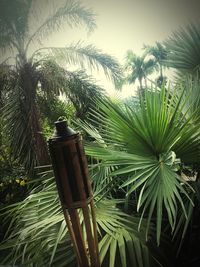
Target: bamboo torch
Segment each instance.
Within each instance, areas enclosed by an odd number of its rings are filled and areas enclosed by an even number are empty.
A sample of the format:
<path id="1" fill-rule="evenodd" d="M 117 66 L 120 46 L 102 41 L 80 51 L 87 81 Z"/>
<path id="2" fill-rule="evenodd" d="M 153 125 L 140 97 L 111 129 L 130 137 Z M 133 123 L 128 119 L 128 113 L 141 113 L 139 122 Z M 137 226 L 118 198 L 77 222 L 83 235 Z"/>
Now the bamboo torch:
<path id="1" fill-rule="evenodd" d="M 81 137 L 79 133 L 77 133 L 67 126 L 66 121 L 57 121 L 55 123 L 56 129 L 54 135 L 49 139 L 48 143 L 58 191 L 65 219 L 73 245 L 77 260 L 80 267 L 100 267 L 98 248 L 98 244 L 94 203 L 91 186 L 89 180 L 87 160 L 85 155 Z M 84 235 L 82 225 L 84 225 L 86 235 Z M 82 216 L 83 222 L 81 223 L 80 213 Z"/>

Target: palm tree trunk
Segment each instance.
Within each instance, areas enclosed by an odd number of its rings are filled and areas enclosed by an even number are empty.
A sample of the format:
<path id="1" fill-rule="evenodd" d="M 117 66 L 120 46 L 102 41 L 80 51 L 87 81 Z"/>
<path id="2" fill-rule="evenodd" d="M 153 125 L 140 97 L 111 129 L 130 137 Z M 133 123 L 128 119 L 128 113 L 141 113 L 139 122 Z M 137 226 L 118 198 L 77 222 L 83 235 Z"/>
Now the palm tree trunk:
<path id="1" fill-rule="evenodd" d="M 142 83 L 142 79 L 139 79 L 140 88 L 142 91 L 143 88 Z"/>
<path id="2" fill-rule="evenodd" d="M 163 81 L 163 71 L 162 64 L 160 64 L 160 78 L 161 76 Z"/>
<path id="3" fill-rule="evenodd" d="M 145 84 L 145 88 L 147 88 L 147 81 L 146 77 L 144 78 Z"/>
<path id="4" fill-rule="evenodd" d="M 23 89 L 23 93 L 25 97 L 24 106 L 26 114 L 28 121 L 27 127 L 29 128 L 28 132 L 31 134 L 30 138 L 33 152 L 35 155 L 36 161 L 38 165 L 46 165 L 50 163 L 50 160 L 47 146 L 46 142 L 42 133 L 42 128 L 41 126 L 39 110 L 36 103 L 36 95 L 38 80 L 34 70 L 30 64 L 25 64 L 23 69 L 21 73 L 21 84 Z"/>
<path id="5" fill-rule="evenodd" d="M 30 115 L 30 123 L 32 135 L 33 139 L 34 149 L 36 156 L 37 161 L 40 166 L 46 165 L 50 163 L 50 160 L 48 151 L 47 144 L 42 133 L 42 129 L 39 116 L 39 111 L 35 103 L 34 102 Z"/>

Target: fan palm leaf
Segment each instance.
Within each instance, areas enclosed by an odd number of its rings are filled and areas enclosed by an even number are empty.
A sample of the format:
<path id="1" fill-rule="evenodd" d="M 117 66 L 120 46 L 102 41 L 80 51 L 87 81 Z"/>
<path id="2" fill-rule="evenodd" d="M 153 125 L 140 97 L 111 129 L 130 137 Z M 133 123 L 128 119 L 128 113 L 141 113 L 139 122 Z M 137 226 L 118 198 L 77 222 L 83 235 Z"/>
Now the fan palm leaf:
<path id="1" fill-rule="evenodd" d="M 181 28 L 172 34 L 165 42 L 166 48 L 169 50 L 168 65 L 176 69 L 181 73 L 184 74 L 188 73 L 193 74 L 199 73 L 200 61 L 200 33 L 198 25 L 192 24 L 191 24 L 184 28 L 185 29 Z"/>
<path id="2" fill-rule="evenodd" d="M 138 190 L 138 210 L 142 210 L 141 219 L 144 215 L 148 217 L 147 232 L 148 235 L 148 226 L 156 212 L 157 238 L 159 244 L 162 224 L 162 214 L 166 212 L 173 232 L 176 222 L 178 209 L 181 207 L 182 211 L 186 218 L 188 213 L 184 205 L 183 196 L 185 196 L 191 201 L 188 192 L 192 190 L 190 186 L 176 173 L 180 167 L 180 162 L 184 162 L 185 158 L 189 155 L 193 161 L 199 159 L 199 128 L 195 123 L 191 123 L 192 119 L 197 120 L 196 116 L 197 111 L 193 112 L 191 116 L 187 117 L 188 112 L 183 113 L 183 107 L 186 101 L 182 101 L 183 93 L 180 97 L 175 90 L 172 94 L 168 92 L 168 94 L 164 88 L 160 91 L 156 90 L 147 91 L 140 102 L 140 107 L 133 109 L 126 106 L 122 108 L 108 101 L 100 104 L 101 110 L 98 114 L 94 114 L 94 118 L 99 121 L 103 128 L 101 135 L 105 140 L 106 145 L 104 147 L 92 144 L 87 144 L 86 151 L 88 155 L 100 161 L 102 166 L 114 166 L 118 168 L 109 175 L 113 177 L 122 176 L 123 182 L 122 187 L 127 188 L 127 195 Z"/>

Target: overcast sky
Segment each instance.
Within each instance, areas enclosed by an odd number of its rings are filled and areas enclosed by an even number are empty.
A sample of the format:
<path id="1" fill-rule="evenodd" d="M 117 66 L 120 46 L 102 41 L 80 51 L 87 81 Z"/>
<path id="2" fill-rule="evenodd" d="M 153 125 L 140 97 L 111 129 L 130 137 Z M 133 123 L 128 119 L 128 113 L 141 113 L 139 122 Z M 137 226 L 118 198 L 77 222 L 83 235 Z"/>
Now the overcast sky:
<path id="1" fill-rule="evenodd" d="M 123 59 L 125 51 L 128 49 L 132 49 L 138 54 L 144 43 L 149 44 L 153 44 L 157 41 L 162 41 L 175 29 L 189 21 L 198 19 L 200 16 L 200 0 L 82 0 L 81 2 L 92 8 L 98 15 L 96 20 L 98 28 L 89 38 L 88 41 L 98 44 L 103 49 L 112 54 L 116 55 L 120 60 Z"/>
<path id="2" fill-rule="evenodd" d="M 93 9 L 97 16 L 96 18 L 97 28 L 92 34 L 88 36 L 87 33 L 80 30 L 73 30 L 70 35 L 70 39 L 66 36 L 67 42 L 74 41 L 81 39 L 86 40 L 86 42 L 94 44 L 105 52 L 114 56 L 122 63 L 124 62 L 124 58 L 127 50 L 131 49 L 136 53 L 141 55 L 143 44 L 153 45 L 157 41 L 163 41 L 174 31 L 178 29 L 179 27 L 184 26 L 193 21 L 195 22 L 200 20 L 200 0 L 80 0 L 84 5 Z M 98 78 L 101 84 L 109 90 L 109 92 L 113 93 L 113 88 L 112 84 L 108 83 L 101 74 Z M 64 34 L 59 34 L 57 39 L 54 39 L 55 44 L 59 42 L 65 45 L 65 38 Z M 131 94 L 130 93 L 133 86 L 124 88 L 123 95 Z"/>
<path id="3" fill-rule="evenodd" d="M 96 19 L 97 28 L 89 37 L 82 29 L 73 31 L 69 36 L 63 32 L 62 34 L 58 34 L 58 38 L 52 37 L 54 43 L 68 43 L 70 40 L 75 41 L 81 38 L 86 40 L 90 43 L 93 43 L 108 53 L 112 54 L 122 60 L 127 49 L 133 49 L 136 53 L 140 53 L 140 50 L 144 43 L 147 44 L 153 44 L 157 41 L 162 41 L 167 37 L 175 30 L 181 26 L 187 25 L 191 21 L 195 21 L 200 20 L 200 0 L 79 0 L 83 5 L 92 9 L 97 14 Z"/>
<path id="4" fill-rule="evenodd" d="M 180 26 L 184 26 L 193 21 L 196 22 L 200 20 L 200 0 L 79 0 L 83 5 L 93 10 L 97 14 L 96 19 L 97 28 L 92 34 L 88 36 L 87 32 L 82 29 L 64 30 L 58 33 L 53 34 L 44 44 L 49 46 L 63 46 L 79 40 L 83 40 L 88 44 L 93 44 L 104 52 L 114 56 L 123 64 L 125 55 L 127 50 L 131 49 L 137 54 L 141 54 L 142 50 L 143 44 L 153 45 L 157 41 L 163 42 L 173 31 L 177 30 Z M 107 81 L 102 74 L 96 74 L 99 84 L 106 88 L 111 94 L 114 92 L 113 85 Z M 134 86 L 124 87 L 123 96 L 131 93 L 133 87 Z M 63 0 L 55 0 L 55 5 L 62 3 Z M 42 9 L 42 12 L 45 12 L 45 8 L 48 10 L 48 6 Z"/>

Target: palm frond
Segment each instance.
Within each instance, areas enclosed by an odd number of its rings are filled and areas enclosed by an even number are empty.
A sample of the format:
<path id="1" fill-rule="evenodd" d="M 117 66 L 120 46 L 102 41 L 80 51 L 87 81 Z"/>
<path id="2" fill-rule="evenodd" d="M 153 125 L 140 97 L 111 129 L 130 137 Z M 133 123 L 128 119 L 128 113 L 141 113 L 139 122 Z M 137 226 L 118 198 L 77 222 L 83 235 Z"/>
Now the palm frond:
<path id="1" fill-rule="evenodd" d="M 172 34 L 165 42 L 166 47 L 169 51 L 168 60 L 168 65 L 176 69 L 184 74 L 185 73 L 196 74 L 197 71 L 199 74 L 200 60 L 200 35 L 199 26 L 194 24 L 191 24 L 184 28 L 181 28 L 177 31 Z"/>
<path id="2" fill-rule="evenodd" d="M 91 101 L 91 98 L 96 99 L 104 98 L 105 92 L 100 86 L 96 85 L 94 79 L 90 76 L 87 75 L 84 71 L 80 70 L 79 71 L 69 72 L 69 71 L 65 74 L 67 74 L 67 79 L 66 86 L 64 92 L 73 104 L 76 110 L 76 114 L 77 118 L 82 119 L 86 119 L 87 116 L 89 116 L 89 112 L 91 108 L 96 109 Z"/>
<path id="3" fill-rule="evenodd" d="M 34 64 L 39 66 L 38 71 L 37 69 L 38 80 L 40 83 L 41 87 L 41 91 L 45 93 L 47 97 L 51 97 L 51 95 L 56 96 L 58 96 L 65 91 L 67 80 L 67 73 L 65 69 L 63 68 L 53 60 L 46 58 L 47 59 L 40 60 L 35 62 Z"/>
<path id="4" fill-rule="evenodd" d="M 19 84 L 16 84 L 14 88 L 10 88 L 10 91 L 8 95 L 7 103 L 5 106 L 3 111 L 6 128 L 10 138 L 11 142 L 12 152 L 12 156 L 15 160 L 19 160 L 19 163 L 25 166 L 25 168 L 31 171 L 36 165 L 37 160 L 34 151 L 34 146 L 30 129 L 29 124 L 29 120 L 27 116 L 27 111 L 24 106 L 24 101 L 23 103 L 24 96 L 22 92 L 19 87 Z"/>
<path id="5" fill-rule="evenodd" d="M 175 146 L 176 152 L 179 158 L 180 156 L 184 162 L 188 164 L 198 164 L 200 157 L 200 147 L 198 143 L 192 142 L 196 139 L 198 141 L 199 131 L 194 127 L 199 124 L 200 120 L 200 107 L 199 80 L 198 76 L 192 75 L 185 75 L 177 85 L 177 92 L 178 90 L 180 95 L 182 92 L 182 110 L 185 115 L 185 120 L 188 120 L 188 126 L 192 132 L 192 128 L 194 132 L 192 139 L 188 131 L 185 132 L 185 133 Z"/>
<path id="6" fill-rule="evenodd" d="M 92 11 L 83 7 L 80 2 L 64 0 L 61 4 L 44 22 L 36 31 L 32 36 L 25 47 L 27 37 L 30 33 L 33 27 L 28 27 L 35 23 L 30 18 L 37 11 L 38 3 L 34 5 L 32 0 L 20 1 L 8 1 L 2 0 L 0 5 L 1 9 L 0 41 L 3 40 L 2 46 L 14 48 L 18 50 L 16 55 L 12 74 L 7 70 L 8 79 L 15 81 L 6 86 L 8 90 L 6 98 L 7 105 L 4 114 L 13 149 L 13 156 L 31 172 L 36 163 L 42 164 L 48 164 L 48 153 L 46 143 L 42 135 L 41 118 L 38 97 L 39 94 L 51 97 L 57 96 L 63 92 L 73 103 L 77 110 L 77 115 L 83 116 L 90 107 L 89 97 L 93 96 L 100 97 L 103 93 L 102 89 L 93 83 L 90 77 L 80 71 L 73 74 L 68 72 L 65 68 L 57 63 L 55 57 L 52 60 L 52 54 L 61 55 L 70 64 L 74 62 L 82 67 L 88 65 L 92 68 L 102 68 L 108 77 L 116 81 L 121 77 L 120 67 L 116 60 L 92 46 L 81 47 L 79 44 L 65 48 L 58 48 L 46 49 L 47 53 L 52 52 L 49 54 L 41 53 L 45 48 L 38 49 L 30 58 L 28 49 L 30 44 L 35 36 L 38 40 L 59 29 L 65 21 L 72 27 L 74 26 L 85 25 L 91 30 L 95 28 L 94 15 Z M 11 13 L 7 17 L 8 10 Z M 8 3 L 11 4 L 10 9 Z M 16 11 L 16 15 L 12 13 Z"/>
<path id="7" fill-rule="evenodd" d="M 121 266 L 125 267 L 128 266 L 143 266 L 147 267 L 150 266 L 150 257 L 147 245 L 145 239 L 145 225 L 144 223 L 139 233 L 137 230 L 137 226 L 140 218 L 134 218 L 125 214 L 116 208 L 117 201 L 113 200 L 105 200 L 98 201 L 97 208 L 97 223 L 100 231 L 100 229 L 106 233 L 102 238 L 99 244 L 100 260 L 103 266 L 110 266 L 108 267 Z"/>
<path id="8" fill-rule="evenodd" d="M 40 40 L 45 37 L 59 30 L 64 22 L 68 22 L 66 23 L 71 27 L 75 27 L 85 25 L 91 32 L 96 26 L 94 19 L 94 15 L 93 11 L 82 6 L 80 2 L 74 1 L 69 1 L 65 0 L 65 1 L 64 5 L 58 8 L 53 15 L 50 15 L 39 27 L 33 34 L 30 38 L 26 46 L 26 51 L 28 48 L 30 43 L 35 39 Z"/>
<path id="9" fill-rule="evenodd" d="M 35 83 L 35 88 L 32 88 L 33 84 L 27 83 L 26 77 L 28 69 L 26 69 L 27 65 L 26 64 L 25 69 L 21 69 L 22 75 L 16 72 L 13 81 L 8 84 L 7 88 L 9 88 L 6 98 L 6 104 L 3 110 L 4 118 L 7 131 L 9 133 L 9 137 L 11 141 L 12 153 L 12 157 L 25 167 L 25 169 L 29 172 L 30 176 L 33 172 L 35 166 L 40 162 L 41 166 L 48 163 L 48 151 L 45 152 L 46 143 L 45 142 L 42 135 L 38 111 L 38 107 L 36 101 L 37 78 L 37 73 L 33 67 L 34 66 L 29 65 L 31 72 L 32 83 Z"/>
<path id="10" fill-rule="evenodd" d="M 36 66 L 39 65 L 37 72 L 38 78 L 39 83 L 40 81 L 41 90 L 48 98 L 54 96 L 58 96 L 61 94 L 66 96 L 72 103 L 76 111 L 76 116 L 83 119 L 89 111 L 92 106 L 91 98 L 99 99 L 103 97 L 105 93 L 103 89 L 99 86 L 95 84 L 95 80 L 90 76 L 86 74 L 83 70 L 79 70 L 71 72 L 65 69 L 58 64 L 53 60 L 47 57 L 45 60 L 39 60 L 34 63 Z"/>
<path id="11" fill-rule="evenodd" d="M 167 51 L 165 47 L 162 43 L 158 42 L 156 42 L 154 46 L 144 45 L 143 49 L 144 49 L 147 54 L 154 57 L 157 62 L 162 63 L 167 59 Z"/>
<path id="12" fill-rule="evenodd" d="M 58 62 L 65 62 L 65 64 L 79 65 L 82 68 L 90 67 L 88 68 L 99 71 L 98 70 L 102 69 L 107 77 L 113 81 L 116 85 L 117 86 L 120 82 L 122 78 L 122 74 L 120 65 L 119 64 L 116 59 L 109 55 L 104 53 L 103 52 L 92 45 L 88 45 L 84 46 L 79 42 L 77 44 L 73 44 L 70 46 L 63 48 L 54 48 L 50 49 L 51 53 L 53 54 L 54 58 L 58 60 Z"/>
<path id="13" fill-rule="evenodd" d="M 10 1 L 2 0 L 0 3 L 0 49 L 4 52 L 10 49 L 16 48 L 16 45 L 20 37 L 22 41 L 26 36 L 29 29 L 28 28 L 28 18 L 30 9 L 32 4 L 32 0 L 20 1 Z"/>
<path id="14" fill-rule="evenodd" d="M 5 221 L 11 217 L 12 219 L 6 236 L 6 240 L 1 244 L 0 249 L 9 249 L 9 253 L 2 261 L 3 264 L 23 264 L 27 266 L 33 264 L 37 267 L 50 265 L 55 266 L 77 266 L 68 234 L 68 232 L 61 209 L 55 183 L 54 177 L 52 177 L 52 169 L 46 169 L 41 173 L 42 177 L 38 179 L 39 185 L 35 187 L 29 196 L 21 202 L 10 206 L 4 209 L 1 213 Z M 149 254 L 144 232 L 146 227 L 145 222 L 141 225 L 141 230 L 139 233 L 137 229 L 139 218 L 129 216 L 119 210 L 116 206 L 120 202 L 114 200 L 104 199 L 100 201 L 98 196 L 96 207 L 97 226 L 100 241 L 99 245 L 100 251 L 100 257 L 102 262 L 102 266 L 109 266 L 111 267 L 118 266 L 118 251 L 120 255 L 119 259 L 124 267 L 129 266 L 129 262 L 134 264 L 139 267 L 146 267 L 150 266 L 151 257 Z"/>
<path id="15" fill-rule="evenodd" d="M 101 111 L 94 115 L 94 118 L 99 121 L 103 129 L 100 133 L 105 140 L 106 145 L 104 147 L 92 144 L 86 147 L 86 151 L 88 155 L 100 161 L 102 166 L 116 166 L 118 170 L 115 170 L 109 175 L 115 177 L 119 175 L 123 176 L 123 187 L 129 186 L 128 194 L 139 190 L 138 206 L 138 210 L 142 208 L 142 212 L 141 219 L 144 215 L 148 217 L 147 232 L 149 224 L 155 213 L 157 218 L 157 242 L 159 243 L 162 221 L 162 215 L 166 212 L 173 232 L 175 226 L 177 215 L 177 210 L 180 206 L 186 218 L 188 213 L 182 199 L 184 195 L 191 201 L 187 191 L 193 190 L 187 185 L 177 173 L 182 155 L 184 155 L 183 160 L 188 156 L 198 157 L 198 151 L 194 149 L 199 147 L 199 127 L 190 123 L 191 119 L 196 117 L 193 113 L 188 120 L 186 117 L 187 112 L 182 113 L 184 104 L 181 100 L 183 96 L 177 96 L 176 90 L 172 95 L 163 88 L 161 91 L 153 89 L 145 93 L 140 104 L 135 110 L 126 106 L 122 108 L 108 101 L 100 104 Z M 176 159 L 176 152 L 180 159 Z"/>
<path id="16" fill-rule="evenodd" d="M 64 247 L 68 253 L 62 253 L 62 260 L 66 263 L 62 266 L 71 266 L 75 259 L 72 249 L 70 240 L 68 236 L 66 236 L 67 231 L 64 219 L 60 208 L 56 186 L 51 176 L 52 171 L 46 171 L 41 180 L 41 185 L 35 187 L 29 197 L 20 203 L 13 205 L 8 212 L 8 210 L 3 214 L 7 217 L 12 216 L 12 220 L 9 228 L 6 242 L 2 245 L 1 249 L 10 248 L 10 254 L 3 261 L 8 262 L 12 260 L 12 264 L 16 264 L 19 262 L 22 264 L 27 264 L 36 263 L 36 266 L 45 266 L 49 264 L 54 264 L 54 260 L 60 267 L 60 254 Z"/>
<path id="17" fill-rule="evenodd" d="M 90 173 L 92 178 L 92 182 L 93 188 L 95 192 L 95 196 L 101 195 L 106 196 L 110 193 L 109 192 L 108 184 L 112 185 L 111 187 L 113 188 L 113 184 L 115 183 L 113 177 L 109 175 L 115 168 L 116 167 L 108 166 L 104 165 L 96 159 L 93 162 L 93 158 L 90 158 L 91 163 L 90 166 Z M 94 140 L 94 144 L 98 145 L 101 147 L 105 147 L 107 146 L 105 141 L 98 130 L 92 125 L 85 121 L 78 121 L 80 122 L 76 122 L 76 123 L 80 129 L 88 134 L 90 139 Z"/>
<path id="18" fill-rule="evenodd" d="M 199 79 L 199 75 L 185 75 L 185 76 L 181 78 L 177 84 L 177 87 L 180 88 L 180 92 L 184 89 L 183 100 L 186 100 L 186 103 L 184 109 L 186 113 L 186 109 L 190 113 L 186 116 L 190 116 L 196 111 L 200 111 L 199 106 L 200 108 L 200 96 L 199 92 L 200 90 Z M 200 112 L 197 112 L 197 117 L 200 118 Z M 193 122 L 196 123 L 196 121 Z"/>

